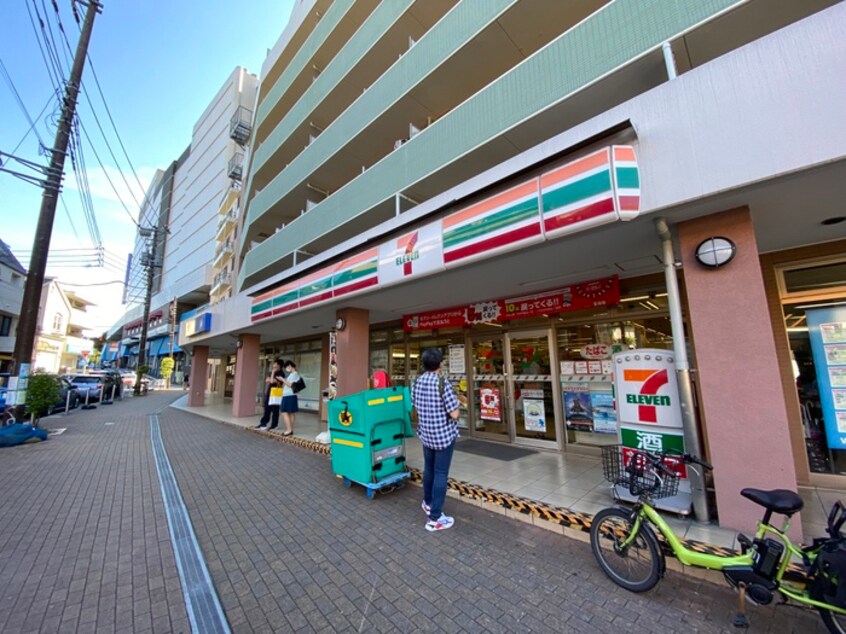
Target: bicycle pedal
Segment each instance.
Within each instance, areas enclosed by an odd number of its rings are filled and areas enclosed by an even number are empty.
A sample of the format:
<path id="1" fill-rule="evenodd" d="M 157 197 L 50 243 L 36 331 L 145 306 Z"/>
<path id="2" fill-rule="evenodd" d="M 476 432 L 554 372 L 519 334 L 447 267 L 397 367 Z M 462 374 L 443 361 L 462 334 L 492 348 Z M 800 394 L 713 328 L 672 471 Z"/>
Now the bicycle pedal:
<path id="1" fill-rule="evenodd" d="M 746 554 L 752 545 L 752 541 L 748 537 L 741 533 L 738 533 L 737 540 L 741 548 L 741 554 Z"/>

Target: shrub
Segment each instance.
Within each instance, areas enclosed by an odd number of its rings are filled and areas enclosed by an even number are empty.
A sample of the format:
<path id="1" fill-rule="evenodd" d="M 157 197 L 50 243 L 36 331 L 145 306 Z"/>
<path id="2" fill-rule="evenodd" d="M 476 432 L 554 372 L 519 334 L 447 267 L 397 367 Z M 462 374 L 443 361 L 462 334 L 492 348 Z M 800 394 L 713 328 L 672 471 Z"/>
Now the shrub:
<path id="1" fill-rule="evenodd" d="M 49 412 L 61 398 L 61 392 L 60 381 L 56 375 L 41 373 L 35 373 L 29 377 L 25 402 L 29 412 L 34 414 L 36 426 L 41 417 Z"/>

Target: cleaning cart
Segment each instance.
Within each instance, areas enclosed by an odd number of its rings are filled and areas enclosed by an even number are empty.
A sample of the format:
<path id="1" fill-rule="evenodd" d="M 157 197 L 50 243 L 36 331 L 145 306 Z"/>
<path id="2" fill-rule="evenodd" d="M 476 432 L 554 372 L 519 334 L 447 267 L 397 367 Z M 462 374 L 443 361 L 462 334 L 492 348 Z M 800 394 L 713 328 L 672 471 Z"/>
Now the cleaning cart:
<path id="1" fill-rule="evenodd" d="M 414 435 L 410 420 L 411 403 L 408 387 L 395 387 L 367 390 L 335 399 L 329 402 L 328 420 L 331 440 L 331 459 L 333 471 L 349 488 L 353 482 L 366 487 L 367 498 L 372 499 L 377 491 L 404 485 L 404 480 L 410 476 L 406 464 L 405 439 Z"/>

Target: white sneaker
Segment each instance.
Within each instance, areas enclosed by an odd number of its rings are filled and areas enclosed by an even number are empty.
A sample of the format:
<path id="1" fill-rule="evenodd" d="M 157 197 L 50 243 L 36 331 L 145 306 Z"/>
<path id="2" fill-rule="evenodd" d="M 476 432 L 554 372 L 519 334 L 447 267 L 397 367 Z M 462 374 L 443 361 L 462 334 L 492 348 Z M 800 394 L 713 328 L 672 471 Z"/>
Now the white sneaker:
<path id="1" fill-rule="evenodd" d="M 421 507 L 424 512 L 428 517 L 429 514 L 431 509 L 430 505 L 426 504 L 424 500 L 421 504 Z"/>
<path id="2" fill-rule="evenodd" d="M 267 426 L 266 425 L 263 425 L 259 426 L 255 429 L 262 430 L 266 430 L 267 428 Z"/>
<path id="3" fill-rule="evenodd" d="M 426 530 L 432 532 L 436 531 L 445 530 L 453 526 L 454 522 L 454 518 L 442 514 L 437 521 L 431 520 L 428 521 L 425 526 Z"/>

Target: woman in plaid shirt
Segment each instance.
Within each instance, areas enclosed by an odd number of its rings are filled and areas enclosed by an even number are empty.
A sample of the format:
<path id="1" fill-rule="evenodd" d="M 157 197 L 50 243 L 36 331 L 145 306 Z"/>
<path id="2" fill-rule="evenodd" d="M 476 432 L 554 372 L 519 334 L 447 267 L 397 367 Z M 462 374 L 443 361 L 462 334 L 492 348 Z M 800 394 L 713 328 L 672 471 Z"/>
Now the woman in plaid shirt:
<path id="1" fill-rule="evenodd" d="M 437 531 L 450 528 L 454 523 L 454 519 L 441 513 L 446 494 L 449 468 L 458 432 L 456 421 L 459 417 L 459 403 L 452 385 L 439 375 L 443 357 L 441 350 L 432 348 L 422 352 L 421 359 L 425 373 L 415 381 L 412 392 L 412 402 L 418 417 L 418 434 L 423 448 L 424 462 L 423 489 L 424 498 L 421 506 L 429 519 L 424 527 L 429 531 Z"/>

